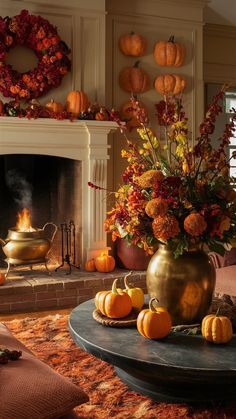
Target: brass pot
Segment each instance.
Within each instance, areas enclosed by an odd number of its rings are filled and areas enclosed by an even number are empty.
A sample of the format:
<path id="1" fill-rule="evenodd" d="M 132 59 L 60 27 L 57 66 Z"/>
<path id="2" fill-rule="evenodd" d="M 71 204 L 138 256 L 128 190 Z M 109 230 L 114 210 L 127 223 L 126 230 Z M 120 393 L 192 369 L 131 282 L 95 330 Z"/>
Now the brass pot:
<path id="1" fill-rule="evenodd" d="M 6 240 L 0 239 L 0 243 L 2 244 L 2 249 L 7 257 L 7 261 L 11 264 L 20 264 L 41 261 L 45 260 L 47 254 L 51 248 L 53 240 L 55 236 L 57 230 L 57 226 L 53 223 L 46 223 L 42 229 L 36 229 L 35 231 L 27 232 L 18 231 L 15 227 L 8 230 L 8 235 Z M 48 237 L 48 233 L 44 230 L 47 225 L 51 225 L 55 228 L 51 238 Z"/>
<path id="2" fill-rule="evenodd" d="M 215 279 L 216 277 L 215 270 L 207 254 L 200 250 L 195 250 L 187 252 L 175 259 L 173 254 L 167 246 L 161 245 L 157 251 L 150 260 L 147 271 L 147 287 L 148 293 L 151 298 L 156 297 L 159 301 L 159 305 L 164 307 L 170 312 L 172 319 L 174 325 L 181 324 L 191 324 L 200 322 L 207 313 L 210 306 L 215 285 Z"/>

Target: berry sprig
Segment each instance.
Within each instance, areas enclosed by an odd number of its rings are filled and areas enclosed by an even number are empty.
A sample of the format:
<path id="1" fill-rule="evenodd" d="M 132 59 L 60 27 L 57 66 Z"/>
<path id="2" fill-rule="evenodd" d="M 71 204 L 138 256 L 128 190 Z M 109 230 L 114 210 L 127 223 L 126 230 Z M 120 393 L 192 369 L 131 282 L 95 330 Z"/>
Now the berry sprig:
<path id="1" fill-rule="evenodd" d="M 6 364 L 10 361 L 9 360 L 13 361 L 17 360 L 22 356 L 22 352 L 20 351 L 14 350 L 10 350 L 6 348 L 4 349 L 0 348 L 0 364 Z"/>
<path id="2" fill-rule="evenodd" d="M 107 189 L 94 184 L 95 183 L 93 183 L 89 181 L 88 184 L 88 186 L 96 190 L 107 190 Z"/>

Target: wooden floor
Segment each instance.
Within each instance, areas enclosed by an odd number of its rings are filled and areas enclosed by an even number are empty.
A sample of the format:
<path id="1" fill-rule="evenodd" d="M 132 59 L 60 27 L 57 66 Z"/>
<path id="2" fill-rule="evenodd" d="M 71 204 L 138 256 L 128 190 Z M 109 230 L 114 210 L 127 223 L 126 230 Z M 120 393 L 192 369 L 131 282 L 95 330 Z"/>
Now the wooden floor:
<path id="1" fill-rule="evenodd" d="M 20 319 L 28 317 L 33 318 L 38 317 L 44 317 L 48 315 L 59 314 L 68 314 L 71 312 L 72 308 L 67 308 L 65 309 L 59 309 L 47 311 L 33 312 L 16 313 L 10 314 L 1 314 L 0 317 L 0 321 L 7 321 L 16 319 Z"/>

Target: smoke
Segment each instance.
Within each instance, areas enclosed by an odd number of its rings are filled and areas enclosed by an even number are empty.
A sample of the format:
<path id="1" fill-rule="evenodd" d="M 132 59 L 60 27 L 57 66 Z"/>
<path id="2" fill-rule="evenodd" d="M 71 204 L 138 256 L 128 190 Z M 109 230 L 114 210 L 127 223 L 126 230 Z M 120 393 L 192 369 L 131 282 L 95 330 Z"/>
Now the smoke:
<path id="1" fill-rule="evenodd" d="M 12 192 L 14 201 L 18 204 L 20 208 L 30 208 L 32 205 L 32 185 L 27 181 L 25 177 L 21 172 L 16 169 L 12 169 L 7 171 L 6 176 L 6 183 L 8 187 L 11 191 Z"/>

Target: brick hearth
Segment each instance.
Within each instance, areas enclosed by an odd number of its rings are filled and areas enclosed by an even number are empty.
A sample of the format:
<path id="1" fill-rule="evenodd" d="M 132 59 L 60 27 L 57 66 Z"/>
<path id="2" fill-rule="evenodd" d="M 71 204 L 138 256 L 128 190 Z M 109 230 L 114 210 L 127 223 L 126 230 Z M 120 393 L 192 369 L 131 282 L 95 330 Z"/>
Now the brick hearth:
<path id="1" fill-rule="evenodd" d="M 9 277 L 4 284 L 0 288 L 0 313 L 9 313 L 27 311 L 35 311 L 59 308 L 73 307 L 95 296 L 96 292 L 104 289 L 110 289 L 112 283 L 115 278 L 121 278 L 119 286 L 123 287 L 123 283 L 122 279 L 128 271 L 124 270 L 116 270 L 111 273 L 104 273 L 80 271 L 73 271 L 70 275 L 66 275 L 65 271 L 54 272 L 50 275 L 45 271 L 35 268 L 33 270 L 25 269 L 10 272 Z M 146 292 L 146 275 L 145 271 L 135 271 L 132 275 L 130 279 L 133 284 L 140 287 Z"/>

